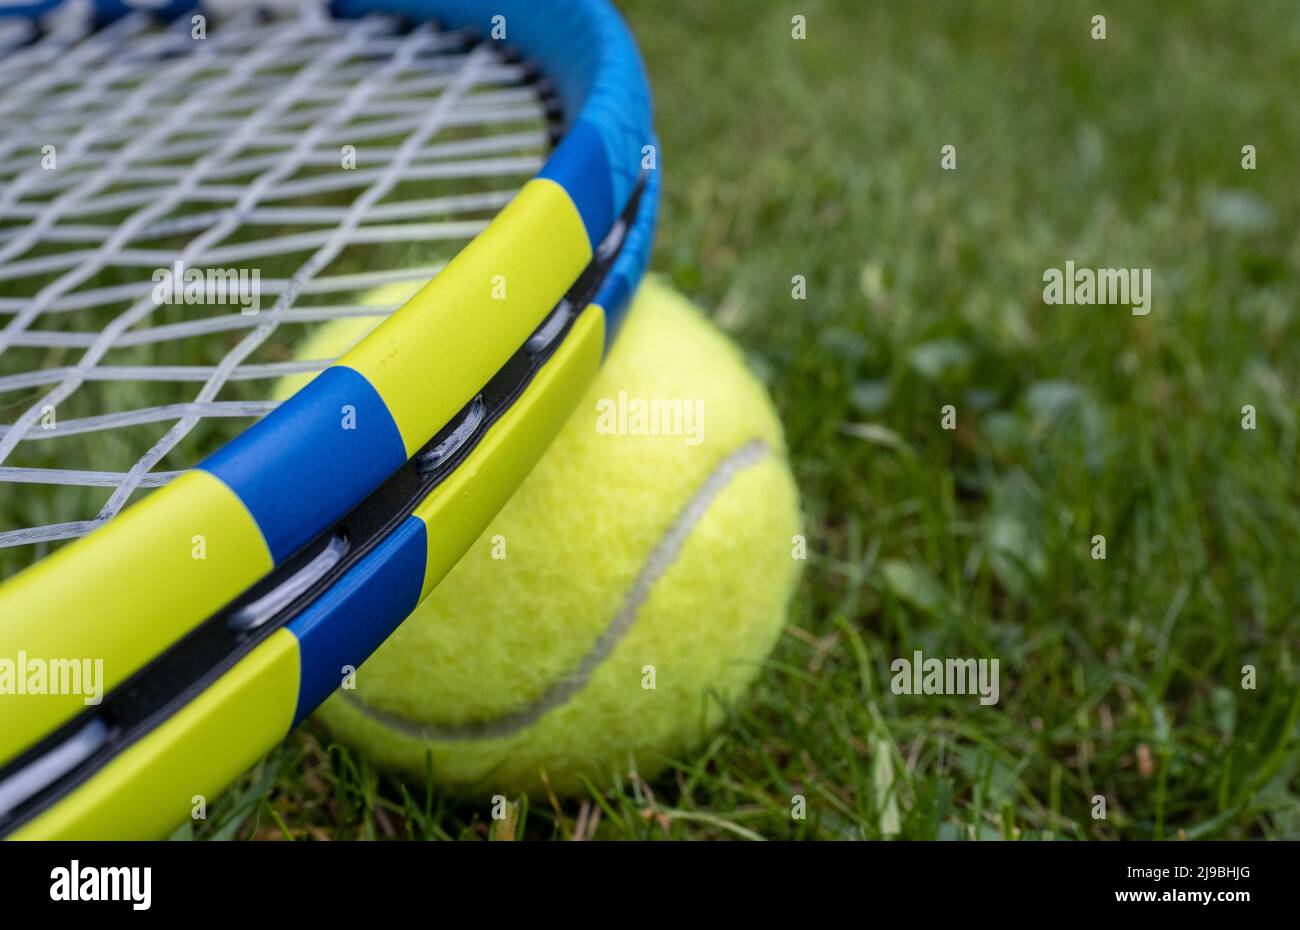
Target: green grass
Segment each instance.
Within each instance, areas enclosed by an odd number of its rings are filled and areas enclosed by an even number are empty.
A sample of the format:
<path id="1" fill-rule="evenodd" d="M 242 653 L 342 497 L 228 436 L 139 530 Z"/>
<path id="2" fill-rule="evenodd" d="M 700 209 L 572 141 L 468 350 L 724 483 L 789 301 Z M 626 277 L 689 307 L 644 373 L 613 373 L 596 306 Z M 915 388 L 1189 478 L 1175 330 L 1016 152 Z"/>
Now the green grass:
<path id="1" fill-rule="evenodd" d="M 1297 283 L 1300 278 L 1300 127 L 1291 75 L 1300 74 L 1300 17 L 1291 3 L 951 3 L 639 1 L 625 4 L 655 84 L 666 198 L 654 265 L 704 305 L 748 354 L 777 399 L 803 498 L 811 554 L 787 631 L 754 689 L 714 740 L 649 784 L 625 774 L 613 789 L 553 803 L 523 803 L 513 827 L 493 826 L 488 809 L 389 781 L 309 724 L 216 804 L 201 835 L 321 838 L 573 838 L 1300 838 L 1300 520 Z M 1141 319 L 1118 307 L 1044 307 L 1042 272 L 1065 264 L 1153 268 L 1155 311 Z M 971 698 L 893 695 L 888 664 L 919 649 L 929 656 L 994 656 L 1001 662 L 1002 701 L 988 709 Z M 1091 15 L 1109 13 L 1107 40 L 1089 38 Z M 808 40 L 790 40 L 791 13 L 808 16 Z M 1241 145 L 1258 146 L 1259 170 L 1241 170 Z M 939 170 L 940 147 L 957 146 L 958 170 Z M 808 300 L 791 301 L 790 277 L 807 276 Z M 943 405 L 957 407 L 957 431 L 939 428 Z M 1092 535 L 1106 535 L 1107 560 L 1090 558 Z M 790 818 L 793 794 L 807 796 L 807 819 Z M 1244 404 L 1257 408 L 1258 430 L 1240 428 Z M 1258 670 L 1255 690 L 1241 687 L 1243 665 Z M 1106 797 L 1106 819 L 1093 819 L 1093 796 Z"/>

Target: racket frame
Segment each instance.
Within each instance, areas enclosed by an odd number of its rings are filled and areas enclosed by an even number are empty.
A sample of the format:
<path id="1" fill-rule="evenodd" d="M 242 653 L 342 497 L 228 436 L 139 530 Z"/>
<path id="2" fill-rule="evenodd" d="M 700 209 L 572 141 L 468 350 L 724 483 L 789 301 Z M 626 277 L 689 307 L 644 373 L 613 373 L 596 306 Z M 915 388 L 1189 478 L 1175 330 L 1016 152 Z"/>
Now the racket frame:
<path id="1" fill-rule="evenodd" d="M 17 774 L 43 771 L 45 784 L 6 812 L 0 803 L 0 832 L 26 836 L 150 836 L 182 818 L 192 796 L 219 791 L 309 713 L 339 680 L 341 657 L 358 666 L 452 566 L 521 481 L 578 400 L 615 335 L 624 308 L 647 263 L 658 196 L 658 173 L 640 170 L 646 146 L 654 146 L 645 73 L 623 22 L 603 0 L 565 0 L 541 13 L 525 0 L 453 3 L 442 0 L 346 0 L 333 6 L 343 16 L 385 11 L 489 33 L 493 16 L 505 15 L 517 50 L 540 67 L 573 117 L 543 170 L 454 261 L 356 348 L 305 388 L 208 461 L 0 588 L 0 648 L 27 643 L 29 654 L 105 653 L 109 713 L 85 710 L 79 697 L 31 702 L 0 742 L 0 801 Z M 357 385 L 354 375 L 378 395 L 402 450 L 367 476 L 359 502 L 354 479 L 343 496 L 313 484 L 290 515 L 310 500 L 315 518 L 286 528 L 258 509 L 239 472 L 269 460 L 282 482 L 331 460 L 341 431 L 293 428 L 310 410 L 335 410 Z M 173 576 L 155 558 L 159 527 L 192 525 L 195 516 L 226 529 L 217 536 L 253 553 L 240 566 L 202 565 L 205 584 Z M 235 622 L 341 544 L 346 551 L 252 625 Z M 355 594 L 380 573 L 397 571 L 408 594 L 383 605 Z M 484 273 L 518 267 L 509 308 L 487 303 Z M 455 372 L 431 379 L 427 360 L 450 331 L 458 335 Z M 501 377 L 497 402 L 454 448 L 447 448 Z M 465 477 L 475 472 L 496 477 L 472 495 Z M 233 640 L 222 649 L 202 644 L 222 627 Z M 81 751 L 81 758 L 51 779 L 50 759 L 67 761 Z M 575 35 L 593 44 L 578 55 L 564 53 Z M 410 559 L 410 539 L 422 536 L 424 559 Z M 510 364 L 527 373 L 508 391 Z M 106 2 L 99 13 L 111 19 L 118 4 Z M 141 584 L 156 595 L 142 604 Z"/>

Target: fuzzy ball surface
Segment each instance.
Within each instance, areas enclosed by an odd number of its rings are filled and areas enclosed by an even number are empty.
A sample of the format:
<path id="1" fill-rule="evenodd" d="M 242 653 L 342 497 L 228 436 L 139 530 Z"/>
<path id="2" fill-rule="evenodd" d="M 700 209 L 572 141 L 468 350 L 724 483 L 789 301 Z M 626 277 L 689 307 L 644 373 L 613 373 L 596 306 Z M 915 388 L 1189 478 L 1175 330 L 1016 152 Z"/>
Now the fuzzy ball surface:
<path id="1" fill-rule="evenodd" d="M 651 277 L 642 285 L 614 348 L 586 396 L 535 469 L 451 573 L 357 672 L 354 687 L 334 694 L 317 714 L 334 735 L 385 767 L 465 794 L 579 792 L 584 776 L 598 786 L 634 767 L 645 778 L 687 753 L 721 723 L 728 703 L 740 700 L 780 635 L 802 562 L 793 556 L 800 525 L 797 491 L 785 458 L 782 429 L 770 399 L 733 344 L 681 295 Z"/>

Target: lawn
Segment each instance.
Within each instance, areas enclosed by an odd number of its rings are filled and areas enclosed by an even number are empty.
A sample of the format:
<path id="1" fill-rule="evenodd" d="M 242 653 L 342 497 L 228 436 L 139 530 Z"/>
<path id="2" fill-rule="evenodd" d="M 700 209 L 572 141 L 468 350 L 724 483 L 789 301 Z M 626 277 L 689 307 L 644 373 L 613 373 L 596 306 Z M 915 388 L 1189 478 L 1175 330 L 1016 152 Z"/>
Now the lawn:
<path id="1" fill-rule="evenodd" d="M 714 739 L 649 783 L 625 773 L 612 789 L 546 803 L 520 799 L 516 819 L 493 823 L 486 808 L 388 779 L 309 723 L 219 800 L 198 836 L 337 838 L 799 838 L 1300 839 L 1300 458 L 1300 342 L 1296 335 L 1300 249 L 1299 14 L 1290 2 L 997 3 L 638 0 L 624 4 L 655 86 L 666 197 L 653 267 L 699 301 L 742 348 L 777 400 L 803 502 L 810 554 L 785 634 L 755 687 Z M 999 659 L 1001 700 L 893 693 L 890 664 L 917 652 Z M 1114 306 L 1046 306 L 1042 274 L 1071 260 L 1080 267 L 1151 268 L 1151 314 Z M 807 17 L 807 39 L 791 38 L 792 14 Z M 1091 38 L 1095 13 L 1107 15 L 1105 40 Z M 791 818 L 794 795 L 807 798 L 807 818 Z M 806 279 L 806 300 L 791 299 L 793 276 Z M 956 170 L 940 166 L 945 145 L 955 146 Z M 1242 168 L 1244 145 L 1255 146 L 1257 168 Z"/>

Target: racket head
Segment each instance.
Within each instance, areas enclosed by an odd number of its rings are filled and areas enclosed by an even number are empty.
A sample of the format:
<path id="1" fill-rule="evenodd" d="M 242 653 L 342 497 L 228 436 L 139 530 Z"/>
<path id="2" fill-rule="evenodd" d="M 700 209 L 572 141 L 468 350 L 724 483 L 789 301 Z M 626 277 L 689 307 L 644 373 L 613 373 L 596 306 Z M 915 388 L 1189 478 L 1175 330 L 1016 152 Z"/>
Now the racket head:
<path id="1" fill-rule="evenodd" d="M 328 671 L 340 656 L 364 658 L 445 572 L 522 478 L 564 418 L 615 332 L 623 309 L 646 265 L 653 231 L 659 177 L 642 166 L 653 147 L 649 93 L 637 51 L 617 14 L 602 1 L 575 0 L 542 7 L 524 2 L 347 2 L 331 4 L 328 23 L 356 23 L 379 15 L 404 17 L 411 36 L 436 19 L 444 30 L 479 36 L 467 57 L 522 63 L 542 76 L 545 97 L 555 100 L 557 144 L 537 173 L 439 273 L 347 354 L 225 446 L 103 525 L 0 586 L 0 646 L 37 655 L 92 655 L 104 658 L 103 690 L 132 685 L 213 620 L 257 602 L 259 581 L 293 576 L 347 515 L 353 515 L 417 455 L 457 428 L 477 397 L 569 299 L 563 342 L 535 368 L 522 396 L 533 402 L 507 406 L 483 434 L 496 440 L 496 483 L 468 509 L 446 510 L 454 495 L 427 492 L 353 560 L 329 576 L 339 592 L 362 590 L 382 574 L 386 589 L 405 592 L 388 603 L 315 591 L 314 604 L 285 617 L 215 664 L 195 669 L 195 681 L 179 690 L 173 712 L 245 667 L 246 693 L 280 694 L 269 730 L 282 734 L 332 688 Z M 13 762 L 50 734 L 67 739 L 87 717 L 79 694 L 28 703 L 0 745 L 0 765 Z M 140 15 L 113 2 L 95 5 L 99 36 Z M 616 245 L 578 307 L 571 292 L 613 241 Z M 189 8 L 173 3 L 160 14 L 182 24 Z M 17 10 L 26 17 L 58 11 L 49 3 Z M 346 621 L 359 615 L 376 619 L 348 635 Z M 10 437 L 31 426 L 30 409 L 11 426 Z M 410 558 L 410 538 L 422 536 L 424 559 Z M 288 308 L 292 279 L 270 313 Z M 503 25 L 503 49 L 491 47 L 493 29 Z M 350 410 L 354 428 L 340 428 L 340 412 Z M 196 537 L 204 541 L 205 557 L 194 558 Z M 503 298 L 491 286 L 502 277 L 507 284 Z M 236 765 L 246 764 L 247 753 L 230 752 Z M 438 521 L 455 523 L 455 531 L 441 533 Z M 17 332 L 18 311 L 4 332 Z"/>

